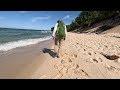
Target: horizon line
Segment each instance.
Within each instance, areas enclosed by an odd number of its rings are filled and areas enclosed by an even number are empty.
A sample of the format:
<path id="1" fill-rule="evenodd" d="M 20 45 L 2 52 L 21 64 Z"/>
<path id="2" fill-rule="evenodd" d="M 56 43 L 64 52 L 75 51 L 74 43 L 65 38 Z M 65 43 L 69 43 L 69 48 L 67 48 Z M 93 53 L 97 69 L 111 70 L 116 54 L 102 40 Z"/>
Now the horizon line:
<path id="1" fill-rule="evenodd" d="M 0 27 L 0 28 L 11 29 L 20 29 L 31 30 L 40 30 L 40 29 L 36 29 L 24 28 L 16 28 L 12 27 L 14 28 L 10 27 Z M 49 31 L 51 30 L 46 30 Z M 42 30 L 43 29 L 41 29 L 41 30 Z M 44 30 L 45 30 L 45 29 L 44 28 Z"/>

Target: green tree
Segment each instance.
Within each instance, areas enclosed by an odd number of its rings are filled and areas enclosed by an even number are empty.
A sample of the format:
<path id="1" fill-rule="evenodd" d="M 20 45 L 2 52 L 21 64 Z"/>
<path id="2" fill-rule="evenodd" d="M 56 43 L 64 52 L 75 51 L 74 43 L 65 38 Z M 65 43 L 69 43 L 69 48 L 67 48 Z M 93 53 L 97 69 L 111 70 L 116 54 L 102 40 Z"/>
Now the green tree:
<path id="1" fill-rule="evenodd" d="M 68 32 L 69 31 L 70 31 L 74 30 L 78 28 L 83 28 L 91 26 L 96 23 L 99 23 L 101 21 L 115 17 L 119 15 L 120 15 L 120 11 L 83 11 L 74 19 L 76 20 L 72 21 L 73 22 L 69 25 L 67 25 Z"/>

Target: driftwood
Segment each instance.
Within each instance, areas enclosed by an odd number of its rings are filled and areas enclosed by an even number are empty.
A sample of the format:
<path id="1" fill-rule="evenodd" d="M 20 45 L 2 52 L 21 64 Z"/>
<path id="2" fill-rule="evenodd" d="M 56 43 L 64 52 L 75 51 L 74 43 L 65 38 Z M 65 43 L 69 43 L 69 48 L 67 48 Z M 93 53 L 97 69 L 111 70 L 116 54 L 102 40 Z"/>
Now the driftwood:
<path id="1" fill-rule="evenodd" d="M 116 59 L 120 58 L 119 56 L 115 55 L 109 55 L 100 53 L 103 55 L 103 56 L 110 60 L 118 60 Z"/>

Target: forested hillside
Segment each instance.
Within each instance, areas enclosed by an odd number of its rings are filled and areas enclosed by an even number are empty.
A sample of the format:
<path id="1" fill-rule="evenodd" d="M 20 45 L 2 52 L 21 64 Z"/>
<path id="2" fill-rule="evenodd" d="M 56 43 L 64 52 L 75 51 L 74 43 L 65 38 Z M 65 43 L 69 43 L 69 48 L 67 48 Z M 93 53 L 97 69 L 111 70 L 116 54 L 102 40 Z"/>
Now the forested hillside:
<path id="1" fill-rule="evenodd" d="M 67 29 L 68 31 L 72 31 L 76 29 L 79 29 L 79 31 L 85 28 L 88 28 L 92 26 L 97 23 L 101 23 L 99 22 L 112 19 L 113 21 L 113 22 L 117 19 L 118 21 L 118 17 L 120 20 L 119 14 L 120 16 L 120 12 L 118 11 L 83 11 L 78 15 L 80 16 L 76 17 L 74 21 L 71 21 L 73 22 L 69 25 L 67 25 Z"/>

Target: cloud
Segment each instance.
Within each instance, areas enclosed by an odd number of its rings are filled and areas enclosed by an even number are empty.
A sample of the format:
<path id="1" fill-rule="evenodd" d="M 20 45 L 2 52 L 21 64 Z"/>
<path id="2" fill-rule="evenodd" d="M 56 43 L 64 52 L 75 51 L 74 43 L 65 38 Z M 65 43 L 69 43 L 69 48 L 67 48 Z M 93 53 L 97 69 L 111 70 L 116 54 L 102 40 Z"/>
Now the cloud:
<path id="1" fill-rule="evenodd" d="M 5 17 L 1 17 L 0 15 L 0 20 L 5 19 Z"/>
<path id="2" fill-rule="evenodd" d="M 37 22 L 39 20 L 45 20 L 50 19 L 50 16 L 45 16 L 43 17 L 34 17 L 32 20 L 32 22 Z"/>
<path id="3" fill-rule="evenodd" d="M 70 15 L 66 15 L 63 19 L 69 19 L 70 17 Z"/>
<path id="4" fill-rule="evenodd" d="M 19 11 L 17 12 L 24 13 L 29 12 L 27 11 Z"/>

